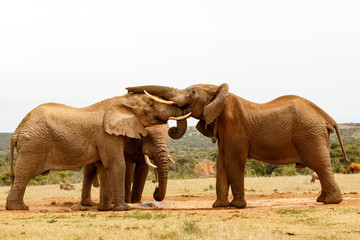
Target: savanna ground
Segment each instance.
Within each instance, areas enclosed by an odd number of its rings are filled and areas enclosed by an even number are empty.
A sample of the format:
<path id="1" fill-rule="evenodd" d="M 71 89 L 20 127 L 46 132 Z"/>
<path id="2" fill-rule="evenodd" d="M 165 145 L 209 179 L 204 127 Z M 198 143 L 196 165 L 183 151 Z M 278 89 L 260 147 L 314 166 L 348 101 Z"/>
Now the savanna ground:
<path id="1" fill-rule="evenodd" d="M 345 175 L 337 174 L 336 179 L 343 193 L 344 201 L 337 205 L 324 205 L 315 201 L 321 188 L 318 180 L 314 185 L 310 183 L 311 176 L 275 177 L 250 177 L 245 179 L 246 197 L 249 206 L 244 209 L 227 208 L 217 209 L 211 209 L 212 202 L 216 199 L 214 178 L 183 180 L 170 180 L 168 184 L 168 191 L 164 202 L 158 203 L 153 202 L 152 194 L 155 184 L 148 181 L 145 188 L 143 200 L 145 204 L 132 204 L 133 210 L 125 212 L 98 212 L 95 207 L 85 208 L 80 211 L 79 204 L 81 192 L 81 184 L 76 185 L 76 191 L 65 191 L 59 189 L 59 185 L 29 186 L 25 194 L 25 202 L 30 206 L 30 211 L 5 211 L 5 200 L 10 187 L 0 187 L 0 239 L 131 239 L 284 239 L 360 239 L 360 174 Z M 95 188 L 93 192 L 93 200 L 97 203 L 99 190 Z"/>

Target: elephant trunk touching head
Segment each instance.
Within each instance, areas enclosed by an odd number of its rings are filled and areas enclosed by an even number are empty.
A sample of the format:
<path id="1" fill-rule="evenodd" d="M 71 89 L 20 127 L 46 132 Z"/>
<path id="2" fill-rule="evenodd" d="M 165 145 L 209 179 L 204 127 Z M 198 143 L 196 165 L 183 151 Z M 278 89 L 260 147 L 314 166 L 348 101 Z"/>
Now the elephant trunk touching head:
<path id="1" fill-rule="evenodd" d="M 134 87 L 130 87 L 126 88 L 129 92 L 139 93 L 143 93 L 144 91 L 148 92 L 152 95 L 158 96 L 163 98 L 167 100 L 174 98 L 179 90 L 175 88 L 166 87 L 160 86 L 149 85 L 149 86 Z M 169 136 L 174 139 L 178 139 L 182 137 L 185 133 L 187 128 L 187 122 L 186 118 L 181 120 L 177 120 L 177 124 L 176 127 L 171 127 L 168 132 Z M 186 104 L 181 104 L 180 102 L 176 102 L 178 106 L 182 107 Z"/>

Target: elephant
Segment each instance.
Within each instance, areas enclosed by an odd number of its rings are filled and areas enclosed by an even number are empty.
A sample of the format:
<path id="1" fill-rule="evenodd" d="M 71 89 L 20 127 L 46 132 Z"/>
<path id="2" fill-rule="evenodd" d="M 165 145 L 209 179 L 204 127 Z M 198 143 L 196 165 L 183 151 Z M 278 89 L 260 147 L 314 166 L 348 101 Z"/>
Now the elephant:
<path id="1" fill-rule="evenodd" d="M 246 100 L 229 92 L 229 86 L 225 83 L 218 86 L 209 84 L 197 84 L 184 89 L 178 89 L 169 87 L 152 85 L 127 88 L 128 92 L 140 92 L 145 90 L 150 94 L 174 102 L 187 113 L 191 112 L 191 116 L 200 120 L 196 127 L 204 135 L 212 138 L 213 142 L 218 141 L 218 151 L 216 183 L 216 192 L 217 198 L 212 207 L 229 207 L 246 208 L 244 193 L 244 171 L 247 158 L 251 158 L 273 164 L 286 164 L 295 163 L 298 168 L 308 167 L 316 172 L 319 176 L 322 188 L 321 195 L 317 198 L 317 202 L 323 202 L 327 204 L 336 204 L 341 202 L 343 198 L 339 187 L 335 180 L 332 170 L 329 151 L 330 133 L 336 131 L 345 159 L 348 161 L 344 148 L 338 125 L 326 112 L 307 99 L 293 95 L 285 95 L 268 102 L 260 104 Z M 228 199 L 229 187 L 231 187 L 233 198 L 230 203 Z"/>
<path id="2" fill-rule="evenodd" d="M 350 170 L 352 173 L 355 173 L 355 171 L 360 171 L 360 163 L 351 163 L 347 169 L 345 170 L 344 174 L 348 174 Z"/>
<path id="3" fill-rule="evenodd" d="M 143 94 L 130 93 L 120 96 L 113 97 L 83 108 L 76 108 L 56 103 L 48 103 L 40 105 L 28 113 L 18 126 L 11 138 L 10 149 L 11 173 L 13 180 L 6 202 L 6 210 L 29 210 L 28 206 L 24 203 L 23 199 L 26 187 L 30 179 L 40 174 L 47 175 L 50 170 L 71 170 L 95 162 L 99 170 L 100 182 L 100 196 L 101 202 L 98 206 L 99 210 L 111 210 L 118 211 L 131 209 L 124 201 L 125 172 L 124 149 L 124 137 L 139 139 L 147 134 L 146 127 L 159 124 L 165 124 L 170 119 L 181 121 L 188 116 L 182 116 L 182 109 L 176 106 L 157 102 Z M 13 170 L 13 154 L 15 146 L 19 154 Z M 115 204 L 111 206 L 110 196 Z"/>
<path id="4" fill-rule="evenodd" d="M 168 132 L 169 128 L 167 124 L 146 127 L 147 135 L 141 139 L 127 138 L 126 136 L 124 143 L 124 152 L 126 168 L 125 181 L 125 203 L 136 203 L 141 202 L 142 194 L 149 170 L 149 166 L 156 167 L 159 184 L 155 189 L 153 196 L 155 200 L 160 201 L 165 199 L 168 175 L 168 161 L 174 161 L 170 158 L 167 146 L 169 137 Z M 91 199 L 91 187 L 92 183 L 97 177 L 97 171 L 96 164 L 92 163 L 84 167 L 84 175 L 82 192 L 81 205 L 88 206 L 94 205 Z M 148 162 L 150 159 L 154 159 L 155 166 Z"/>

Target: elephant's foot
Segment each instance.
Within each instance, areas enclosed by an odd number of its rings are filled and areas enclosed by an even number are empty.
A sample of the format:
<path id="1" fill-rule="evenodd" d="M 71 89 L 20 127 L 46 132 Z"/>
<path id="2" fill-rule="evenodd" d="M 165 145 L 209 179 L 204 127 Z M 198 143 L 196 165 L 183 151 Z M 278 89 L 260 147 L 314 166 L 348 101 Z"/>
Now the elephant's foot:
<path id="1" fill-rule="evenodd" d="M 94 204 L 93 200 L 92 202 L 91 199 L 84 199 L 86 200 L 81 200 L 80 204 L 83 206 L 93 206 Z"/>
<path id="2" fill-rule="evenodd" d="M 229 205 L 229 201 L 227 199 L 223 200 L 217 199 L 213 204 L 213 208 L 215 208 L 228 207 Z"/>
<path id="3" fill-rule="evenodd" d="M 244 198 L 236 197 L 238 198 L 234 198 L 230 203 L 231 208 L 232 207 L 241 208 L 245 208 L 247 204 Z"/>
<path id="4" fill-rule="evenodd" d="M 29 207 L 22 201 L 7 201 L 6 206 L 5 205 L 6 210 L 29 210 Z"/>
<path id="5" fill-rule="evenodd" d="M 325 192 L 321 192 L 320 196 L 318 197 L 316 201 L 319 202 L 325 202 L 326 194 Z"/>
<path id="6" fill-rule="evenodd" d="M 341 202 L 342 202 L 343 198 L 341 194 L 342 193 L 337 193 L 339 194 L 326 194 L 326 198 L 325 199 L 324 204 L 337 204 Z"/>
<path id="7" fill-rule="evenodd" d="M 112 208 L 113 211 L 127 211 L 131 209 L 131 207 L 127 204 L 125 202 L 121 202 L 119 203 L 115 203 L 113 207 Z"/>
<path id="8" fill-rule="evenodd" d="M 112 204 L 109 202 L 103 203 L 105 202 L 100 202 L 98 205 L 98 210 L 101 211 L 109 211 L 113 209 Z"/>
<path id="9" fill-rule="evenodd" d="M 325 204 L 337 204 L 341 202 L 342 202 L 343 198 L 341 194 L 342 193 L 336 193 L 330 194 L 332 193 L 326 193 L 322 192 L 320 196 L 318 197 L 316 201 L 319 202 L 323 202 Z"/>

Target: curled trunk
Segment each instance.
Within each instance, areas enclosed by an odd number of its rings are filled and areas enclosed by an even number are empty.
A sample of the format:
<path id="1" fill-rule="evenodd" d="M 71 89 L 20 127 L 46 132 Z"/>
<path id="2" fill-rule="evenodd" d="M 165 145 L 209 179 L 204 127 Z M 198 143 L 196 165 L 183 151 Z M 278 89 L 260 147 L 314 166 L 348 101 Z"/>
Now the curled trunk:
<path id="1" fill-rule="evenodd" d="M 177 126 L 175 127 L 171 127 L 168 132 L 168 134 L 171 138 L 176 139 L 178 139 L 182 137 L 185 133 L 187 129 L 187 120 L 185 119 L 183 120 L 177 121 Z"/>

